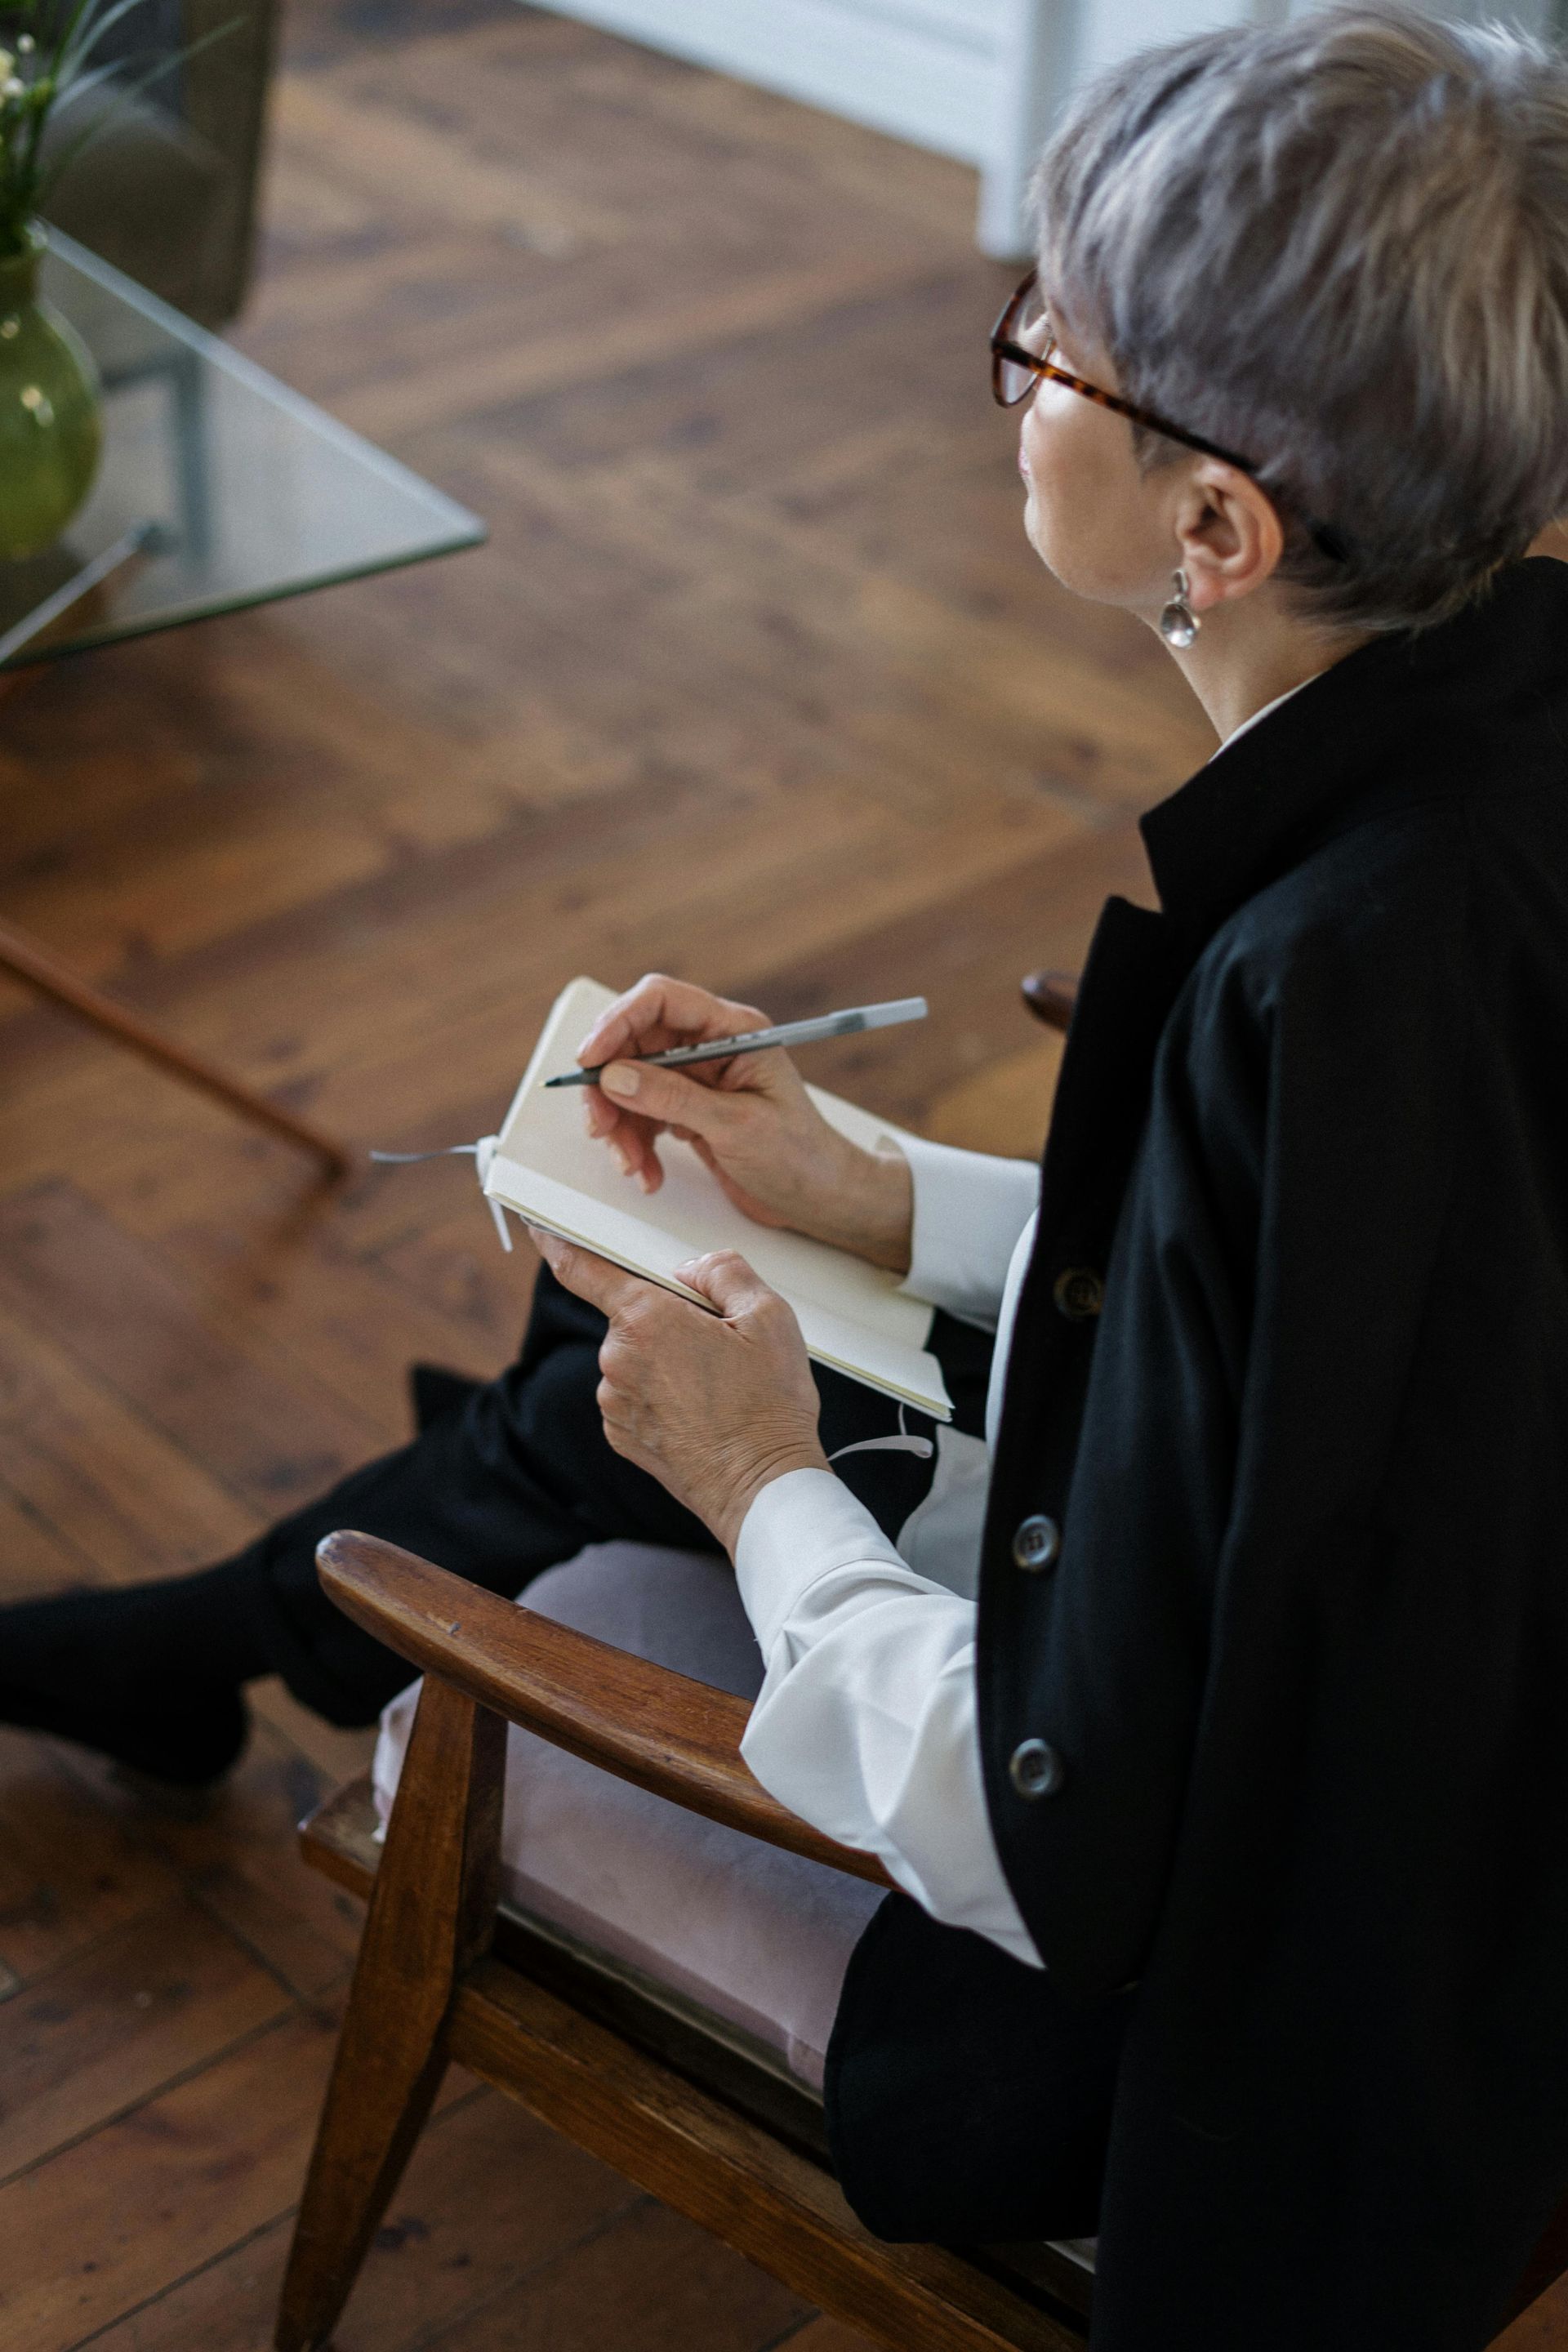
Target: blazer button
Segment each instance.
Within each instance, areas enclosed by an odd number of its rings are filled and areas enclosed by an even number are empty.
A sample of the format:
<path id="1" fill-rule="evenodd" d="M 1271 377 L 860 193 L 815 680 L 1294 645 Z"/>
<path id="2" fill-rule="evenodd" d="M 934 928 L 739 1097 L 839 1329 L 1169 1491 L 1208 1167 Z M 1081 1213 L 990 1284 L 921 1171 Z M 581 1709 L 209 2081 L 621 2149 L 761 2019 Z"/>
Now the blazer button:
<path id="1" fill-rule="evenodd" d="M 1016 1567 L 1028 1573 L 1039 1573 L 1053 1566 L 1059 1553 L 1061 1540 L 1059 1528 L 1054 1519 L 1045 1515 L 1036 1514 L 1026 1517 L 1016 1529 L 1012 1545 L 1012 1557 Z"/>
<path id="2" fill-rule="evenodd" d="M 1058 1277 L 1053 1286 L 1053 1300 L 1058 1311 L 1069 1320 L 1088 1320 L 1099 1316 L 1103 1307 L 1104 1291 L 1102 1278 L 1090 1268 L 1076 1266 L 1065 1269 Z"/>
<path id="3" fill-rule="evenodd" d="M 1064 1764 L 1058 1751 L 1044 1740 L 1033 1738 L 1019 1744 L 1011 1757 L 1008 1769 L 1011 1780 L 1019 1795 L 1029 1801 L 1057 1794 L 1063 1785 L 1066 1776 Z"/>

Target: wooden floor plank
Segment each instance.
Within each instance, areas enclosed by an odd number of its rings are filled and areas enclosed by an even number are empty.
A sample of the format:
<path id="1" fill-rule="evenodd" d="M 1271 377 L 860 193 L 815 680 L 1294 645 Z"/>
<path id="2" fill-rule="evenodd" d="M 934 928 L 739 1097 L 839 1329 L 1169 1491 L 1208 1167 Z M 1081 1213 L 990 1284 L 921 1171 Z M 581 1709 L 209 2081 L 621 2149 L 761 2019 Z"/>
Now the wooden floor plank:
<path id="1" fill-rule="evenodd" d="M 0 1480 L 0 1557 L 5 1563 L 5 1598 L 16 1600 L 65 1591 L 93 1580 L 92 1563 L 62 1531 L 49 1525 L 34 1507 Z"/>
<path id="2" fill-rule="evenodd" d="M 1041 1030 L 1017 1051 L 1001 1061 L 989 1061 L 976 1074 L 958 1079 L 931 1102 L 923 1128 L 933 1139 L 1005 1157 L 1037 1159 L 1042 1149 L 1065 1042 L 1059 1035 Z"/>
<path id="3" fill-rule="evenodd" d="M 531 2273 L 523 2293 L 506 2293 L 436 2334 L 430 2343 L 441 2352 L 601 2352 L 607 2344 L 630 2352 L 744 2352 L 776 2340 L 805 2310 L 798 2298 L 677 2215 L 648 2200 L 635 2207 L 600 2234 Z"/>
<path id="4" fill-rule="evenodd" d="M 6 2352 L 63 2352 L 272 2221 L 289 2207 L 297 2193 L 335 2040 L 331 2020 L 296 2013 L 169 2092 L 0 2188 L 0 2244 L 6 2246 L 8 2273 L 0 2315 Z"/>
<path id="5" fill-rule="evenodd" d="M 82 1748 L 69 1751 L 69 1775 L 100 1815 L 117 1820 L 140 1849 L 155 1857 L 202 1906 L 300 1999 L 316 2000 L 341 1990 L 349 1973 L 362 1926 L 361 1907 L 304 1864 L 298 1852 L 295 1825 L 336 1786 L 338 1780 L 268 1718 L 273 1686 L 256 1685 L 257 1706 L 249 1742 L 238 1767 L 198 1819 L 187 1820 L 152 1810 L 117 1782 L 111 1768 Z M 349 1746 L 355 1769 L 363 1769 L 366 1742 L 356 1738 Z"/>
<path id="6" fill-rule="evenodd" d="M 293 2006 L 290 1996 L 210 1918 L 182 1899 L 129 1923 L 0 2006 L 0 2181 L 152 2096 L 173 2079 L 206 2066 L 238 2041 L 281 2018 Z"/>
<path id="7" fill-rule="evenodd" d="M 1568 2281 L 1559 2281 L 1507 2330 L 1491 2347 L 1491 2352 L 1563 2352 L 1568 2346 Z"/>
<path id="8" fill-rule="evenodd" d="M 263 1335 L 247 1328 L 233 1298 L 214 1304 L 167 1259 L 140 1247 L 71 1185 L 56 1181 L 0 1202 L 0 1292 L 34 1328 L 53 1329 L 65 1349 L 186 1454 L 252 1507 L 271 1516 L 313 1494 L 367 1455 L 376 1434 L 316 1382 L 305 1365 L 281 1362 Z"/>
<path id="9" fill-rule="evenodd" d="M 540 2263 L 563 2258 L 641 2200 L 618 2176 L 565 2144 L 498 2094 L 484 2089 L 437 2116 L 416 2151 L 333 2340 L 338 2352 L 413 2352 L 474 2308 L 530 2295 L 530 2274 Z M 281 2222 L 167 2292 L 147 2309 L 98 2338 L 93 2352 L 269 2352 L 289 2230 Z"/>
<path id="10" fill-rule="evenodd" d="M 1146 866 L 1135 830 L 1126 826 L 1082 834 L 1049 854 L 1023 859 L 1008 874 L 953 893 L 942 905 L 940 929 L 915 915 L 880 925 L 839 948 L 769 974 L 767 995 L 792 1012 L 814 1012 L 884 992 L 870 985 L 873 973 L 881 975 L 890 994 L 927 992 L 933 1009 L 930 1020 L 868 1038 L 837 1040 L 820 1049 L 812 1067 L 824 1084 L 921 1129 L 932 1101 L 1037 1043 L 1039 1025 L 1022 1005 L 1017 984 L 1023 971 L 1041 964 L 1081 965 L 1103 900 L 1113 890 L 1142 899 L 1149 895 Z M 1042 1069 L 1042 1121 L 1047 1088 Z"/>
<path id="11" fill-rule="evenodd" d="M 874 2352 L 869 2339 L 839 2321 L 819 2315 L 786 2339 L 787 2352 Z M 780 2345 L 777 2352 L 786 2352 L 786 2345 Z"/>
<path id="12" fill-rule="evenodd" d="M 123 992 L 154 1018 L 188 989 L 200 1000 L 180 1025 L 191 1042 L 286 1088 L 331 1072 L 311 1103 L 353 1135 L 374 1137 L 433 1090 L 432 1054 L 444 1041 L 468 1086 L 478 1075 L 478 1048 L 498 1090 L 515 1079 L 517 1059 L 574 950 L 595 939 L 599 964 L 616 973 L 714 963 L 716 986 L 842 939 L 866 922 L 939 909 L 945 893 L 1069 841 L 1083 828 L 1072 811 L 978 788 L 942 821 L 889 819 L 873 798 L 830 781 L 803 787 L 787 814 L 731 793 L 718 805 L 675 781 L 649 779 L 598 805 L 591 826 L 572 808 L 530 819 L 503 838 L 458 845 L 364 889 L 334 894 L 305 911 L 235 931 L 221 946 L 163 964 Z M 346 929 L 377 955 L 377 986 L 331 995 L 328 979 Z M 855 878 L 855 892 L 841 898 L 822 889 L 825 861 Z M 256 958 L 279 965 L 267 1000 L 256 998 Z M 700 858 L 680 831 L 682 818 L 703 828 Z"/>
<path id="13" fill-rule="evenodd" d="M 50 1745 L 16 1731 L 0 1728 L 0 1958 L 21 1985 L 35 1981 L 130 1924 L 170 1905 L 180 1892 L 176 1874 L 109 1812 L 86 1798 Z"/>

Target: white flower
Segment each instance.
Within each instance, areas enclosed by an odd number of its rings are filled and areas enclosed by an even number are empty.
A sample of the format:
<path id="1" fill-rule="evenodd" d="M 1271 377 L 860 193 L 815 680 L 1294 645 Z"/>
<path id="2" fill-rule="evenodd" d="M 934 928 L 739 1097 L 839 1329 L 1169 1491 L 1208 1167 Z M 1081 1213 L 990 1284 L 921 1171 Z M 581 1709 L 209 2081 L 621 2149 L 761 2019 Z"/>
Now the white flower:
<path id="1" fill-rule="evenodd" d="M 16 99 L 24 95 L 26 87 L 22 81 L 13 76 L 0 84 L 0 98 Z"/>
<path id="2" fill-rule="evenodd" d="M 10 52 L 0 48 L 0 83 L 8 82 L 13 77 L 15 59 Z"/>
<path id="3" fill-rule="evenodd" d="M 16 46 L 17 56 L 31 56 L 36 48 L 36 41 L 32 35 L 25 33 L 19 37 Z"/>

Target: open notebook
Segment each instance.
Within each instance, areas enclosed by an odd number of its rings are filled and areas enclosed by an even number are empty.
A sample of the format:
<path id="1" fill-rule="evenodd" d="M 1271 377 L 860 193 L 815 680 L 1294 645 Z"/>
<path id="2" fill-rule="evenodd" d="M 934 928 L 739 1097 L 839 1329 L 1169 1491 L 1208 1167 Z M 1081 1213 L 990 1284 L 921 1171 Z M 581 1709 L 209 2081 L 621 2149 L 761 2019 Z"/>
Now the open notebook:
<path id="1" fill-rule="evenodd" d="M 486 1194 L 531 1221 L 688 1297 L 696 1296 L 675 1278 L 674 1269 L 689 1256 L 721 1248 L 736 1249 L 793 1306 L 813 1358 L 942 1420 L 952 1412 L 940 1366 L 926 1348 L 933 1310 L 900 1291 L 899 1277 L 816 1240 L 755 1224 L 729 1201 L 690 1147 L 666 1134 L 658 1146 L 666 1175 L 660 1191 L 646 1197 L 623 1174 L 610 1151 L 585 1133 L 581 1089 L 545 1090 L 542 1080 L 574 1065 L 577 1046 L 615 992 L 581 977 L 570 983 L 554 1003 L 502 1128 L 485 1182 Z M 826 1118 L 850 1139 L 870 1148 L 901 1130 L 814 1087 L 811 1096 Z"/>

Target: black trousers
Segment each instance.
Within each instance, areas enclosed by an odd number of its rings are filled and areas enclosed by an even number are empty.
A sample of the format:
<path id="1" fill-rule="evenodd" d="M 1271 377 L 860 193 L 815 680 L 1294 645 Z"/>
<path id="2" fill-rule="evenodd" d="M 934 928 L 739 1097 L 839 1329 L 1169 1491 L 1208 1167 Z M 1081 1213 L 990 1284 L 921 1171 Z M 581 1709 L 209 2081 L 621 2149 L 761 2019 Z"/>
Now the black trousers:
<path id="1" fill-rule="evenodd" d="M 1095 2225 L 1125 2003 L 1083 2011 L 1060 2000 L 1045 1978 L 970 1933 L 931 1921 L 903 1895 L 891 1895 L 876 1916 L 852 1964 L 829 2058 L 826 2121 L 847 2195 L 871 2229 L 888 2237 L 958 2240 L 1089 2233 Z M 652 1478 L 618 1457 L 605 1442 L 595 1398 L 605 1320 L 542 1272 L 519 1360 L 493 1381 L 415 1383 L 423 1424 L 413 1442 L 363 1469 L 271 1529 L 234 1562 L 266 1656 L 303 1702 L 341 1726 L 366 1725 L 411 1677 L 410 1666 L 345 1619 L 322 1594 L 313 1565 L 316 1543 L 342 1527 L 382 1536 L 508 1597 L 590 1542 L 624 1538 L 688 1549 L 712 1549 L 710 1534 Z M 835 1373 L 816 1367 L 826 1452 L 900 1432 L 934 1440 L 934 1423 Z M 869 1452 L 844 1456 L 834 1467 L 892 1537 L 929 1489 L 933 1464 L 908 1452 Z M 987 1337 L 939 1314 L 931 1334 L 961 1428 L 981 1434 L 991 1349 Z M 1016 2062 L 1004 2088 L 975 2059 L 994 2042 L 998 2022 Z M 912 1942 L 917 1964 L 884 1968 L 885 1954 Z"/>
<path id="2" fill-rule="evenodd" d="M 490 1591 L 513 1596 L 540 1573 L 593 1542 L 622 1538 L 689 1549 L 713 1549 L 710 1534 L 653 1478 L 616 1454 L 605 1439 L 595 1398 L 605 1319 L 542 1271 L 519 1359 L 490 1382 L 415 1385 L 423 1424 L 411 1443 L 360 1470 L 271 1528 L 235 1561 L 261 1651 L 300 1699 L 339 1726 L 365 1726 L 411 1677 L 410 1667 L 343 1617 L 324 1597 L 315 1574 L 314 1549 L 325 1535 L 345 1528 L 385 1538 Z M 932 1464 L 906 1452 L 852 1454 L 835 1466 L 891 1535 L 930 1488 Z M 816 1367 L 826 1452 L 900 1430 L 900 1408 L 857 1382 Z M 987 1337 L 939 1314 L 933 1334 L 961 1428 L 982 1429 L 991 1344 Z M 934 1423 L 906 1408 L 901 1426 L 934 1441 Z"/>

